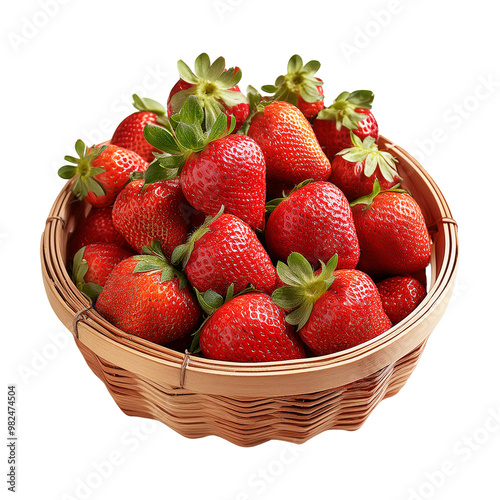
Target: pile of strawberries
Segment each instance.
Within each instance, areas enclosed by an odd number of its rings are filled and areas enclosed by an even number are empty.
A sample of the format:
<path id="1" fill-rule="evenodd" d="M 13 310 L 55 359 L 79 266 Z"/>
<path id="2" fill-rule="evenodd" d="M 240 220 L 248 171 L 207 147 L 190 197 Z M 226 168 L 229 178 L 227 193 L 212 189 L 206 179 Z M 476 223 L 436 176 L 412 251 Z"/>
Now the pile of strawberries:
<path id="1" fill-rule="evenodd" d="M 223 57 L 211 62 L 205 53 L 196 58 L 193 71 L 181 60 L 178 64 L 180 78 L 169 94 L 166 108 L 151 99 L 133 96 L 136 112 L 121 121 L 109 142 L 88 148 L 81 140 L 76 143 L 77 156 L 64 157 L 69 164 L 58 170 L 61 178 L 72 179 L 75 197 L 92 205 L 89 215 L 67 241 L 75 284 L 92 302 L 99 313 L 123 331 L 162 345 L 220 360 L 247 362 L 273 361 L 323 355 L 347 349 L 380 335 L 415 309 L 425 296 L 425 268 L 430 261 L 431 242 L 421 210 L 409 193 L 402 189 L 395 158 L 378 148 L 378 124 L 370 110 L 374 95 L 369 91 L 342 92 L 329 107 L 325 107 L 322 82 L 315 74 L 321 66 L 316 60 L 305 64 L 297 54 L 290 59 L 286 74 L 278 77 L 273 85 L 262 86 L 265 97 L 250 85 L 246 96 L 237 88 L 242 75 L 239 67 L 226 69 Z"/>

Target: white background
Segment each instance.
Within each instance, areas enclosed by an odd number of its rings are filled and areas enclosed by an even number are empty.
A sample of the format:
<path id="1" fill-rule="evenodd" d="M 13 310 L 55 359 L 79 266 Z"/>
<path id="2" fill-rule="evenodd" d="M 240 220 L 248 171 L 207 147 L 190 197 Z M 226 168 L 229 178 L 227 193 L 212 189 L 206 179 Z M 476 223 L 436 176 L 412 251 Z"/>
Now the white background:
<path id="1" fill-rule="evenodd" d="M 500 423 L 498 293 L 498 222 L 500 86 L 498 10 L 491 0 L 469 2 L 418 0 L 272 2 L 268 0 L 168 1 L 28 0 L 3 3 L 1 19 L 1 159 L 2 183 L 0 237 L 1 263 L 2 397 L 6 399 L 7 383 L 18 384 L 19 475 L 17 499 L 115 498 L 298 499 L 437 499 L 500 498 Z M 342 91 L 366 88 L 375 91 L 374 111 L 383 134 L 415 155 L 440 185 L 460 226 L 460 268 L 453 299 L 431 338 L 415 372 L 398 396 L 382 402 L 358 432 L 329 431 L 298 447 L 272 442 L 246 450 L 214 437 L 188 441 L 161 424 L 125 416 L 89 368 L 48 304 L 43 290 L 39 260 L 39 242 L 47 214 L 64 182 L 55 175 L 65 154 L 71 154 L 77 137 L 91 144 L 109 138 L 115 126 L 131 111 L 130 96 L 134 91 L 164 102 L 177 77 L 176 61 L 181 58 L 190 65 L 203 50 L 213 57 L 224 55 L 229 66 L 238 65 L 243 69 L 242 87 L 272 83 L 293 53 L 321 61 L 327 105 Z M 2 446 L 1 471 L 7 471 L 7 448 Z M 2 499 L 7 486 L 2 472 Z"/>

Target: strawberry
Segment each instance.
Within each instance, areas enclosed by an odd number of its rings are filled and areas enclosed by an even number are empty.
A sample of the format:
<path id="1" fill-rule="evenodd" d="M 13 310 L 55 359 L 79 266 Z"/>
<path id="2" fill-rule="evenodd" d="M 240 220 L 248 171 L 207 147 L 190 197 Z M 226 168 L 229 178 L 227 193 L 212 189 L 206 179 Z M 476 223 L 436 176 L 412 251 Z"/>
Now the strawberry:
<path id="1" fill-rule="evenodd" d="M 331 106 L 320 111 L 314 123 L 314 131 L 321 146 L 328 157 L 332 161 L 337 153 L 342 150 L 351 146 L 350 131 L 352 130 L 362 140 L 369 136 L 377 140 L 379 136 L 378 131 L 378 124 L 370 110 L 374 95 L 371 91 L 364 90 L 360 90 L 351 93 L 347 92 L 342 92 Z"/>
<path id="2" fill-rule="evenodd" d="M 60 168 L 58 172 L 59 176 L 65 179 L 76 177 L 76 181 L 73 186 L 73 192 L 78 200 L 84 199 L 96 207 L 105 207 L 112 204 L 129 179 L 130 174 L 136 171 L 140 172 L 146 170 L 147 164 L 137 153 L 114 145 L 94 146 L 90 149 L 79 139 L 74 146 L 79 157 L 65 156 L 65 160 L 76 165 L 66 165 Z"/>
<path id="3" fill-rule="evenodd" d="M 415 309 L 424 298 L 426 294 L 426 290 L 418 280 L 409 276 L 398 276 L 391 277 L 377 283 L 378 288 L 384 310 L 393 324 L 399 323 Z"/>
<path id="4" fill-rule="evenodd" d="M 262 151 L 254 140 L 244 135 L 228 135 L 226 128 L 226 115 L 220 114 L 213 127 L 203 133 L 204 110 L 196 97 L 190 96 L 179 114 L 178 118 L 168 130 L 148 124 L 144 130 L 146 139 L 153 145 L 166 153 L 151 164 L 145 175 L 146 182 L 169 178 L 180 174 L 180 181 L 184 195 L 189 203 L 199 211 L 209 215 L 215 215 L 224 205 L 226 212 L 237 216 L 254 228 L 263 229 L 265 210 L 265 186 L 266 166 Z"/>
<path id="5" fill-rule="evenodd" d="M 377 275 L 406 275 L 420 270 L 426 267 L 430 261 L 431 241 L 421 209 L 417 203 L 409 194 L 393 188 L 387 191 L 381 192 L 379 181 L 375 179 L 373 192 L 369 195 L 354 200 L 351 205 L 361 251 L 360 255 L 359 268 L 370 274 Z"/>
<path id="6" fill-rule="evenodd" d="M 314 76 L 321 66 L 318 61 L 309 61 L 305 66 L 302 59 L 299 55 L 295 55 L 290 58 L 288 63 L 286 75 L 282 75 L 277 78 L 274 85 L 266 85 L 262 87 L 263 91 L 273 94 L 272 100 L 277 101 L 285 101 L 297 106 L 307 119 L 312 119 L 325 107 L 323 102 L 324 96 L 322 85 L 323 81 Z"/>
<path id="7" fill-rule="evenodd" d="M 68 242 L 67 253 L 69 259 L 72 259 L 78 250 L 84 246 L 95 243 L 112 243 L 118 246 L 127 247 L 127 243 L 124 237 L 117 230 L 114 226 L 112 220 L 112 207 L 106 207 L 102 208 L 92 208 L 88 215 L 71 235 Z"/>
<path id="8" fill-rule="evenodd" d="M 253 285 L 257 290 L 266 293 L 270 293 L 274 290 L 276 281 L 276 271 L 268 255 L 249 225 L 233 215 L 222 213 L 222 209 L 216 216 L 207 218 L 203 225 L 192 234 L 186 243 L 176 248 L 172 255 L 172 262 L 176 264 L 182 261 L 185 272 L 191 284 L 200 292 L 204 292 L 210 289 L 222 295 L 226 293 L 229 286 L 233 283 L 236 294 L 240 292 L 249 284 Z"/>
<path id="9" fill-rule="evenodd" d="M 237 85 L 243 75 L 238 67 L 225 70 L 225 59 L 220 57 L 211 64 L 208 54 L 204 53 L 195 59 L 195 73 L 181 60 L 177 61 L 180 79 L 171 90 L 167 102 L 168 118 L 179 113 L 189 96 L 193 95 L 197 97 L 205 111 L 204 130 L 211 129 L 221 111 L 227 116 L 229 124 L 233 115 L 235 119 L 234 131 L 239 129 L 247 117 L 249 110 L 248 101 L 245 95 L 241 93 Z"/>
<path id="10" fill-rule="evenodd" d="M 351 131 L 352 147 L 339 151 L 332 162 L 332 174 L 329 180 L 341 189 L 349 201 L 372 193 L 374 180 L 378 179 L 382 190 L 387 190 L 402 181 L 397 172 L 395 163 L 397 159 L 387 152 L 379 150 L 374 138 L 370 136 L 366 137 L 363 141 Z"/>
<path id="11" fill-rule="evenodd" d="M 170 259 L 173 249 L 185 241 L 188 234 L 188 225 L 191 208 L 184 198 L 178 178 L 173 180 L 159 181 L 144 186 L 144 180 L 132 180 L 118 196 L 113 207 L 113 224 L 138 254 L 144 246 L 149 246 L 154 240 L 158 240 L 165 255 Z"/>
<path id="12" fill-rule="evenodd" d="M 316 355 L 324 355 L 350 348 L 376 337 L 391 327 L 391 322 L 385 313 L 376 287 L 370 277 L 359 270 L 335 270 L 337 263 L 337 256 L 332 257 L 326 265 L 322 262 L 322 270 L 315 273 L 307 260 L 298 253 L 292 253 L 288 258 L 287 265 L 278 261 L 278 275 L 287 286 L 282 287 L 273 292 L 272 299 L 278 305 L 286 309 L 293 308 L 286 318 L 288 322 L 297 326 L 299 335 L 307 346 Z"/>
<path id="13" fill-rule="evenodd" d="M 304 347 L 294 328 L 285 321 L 285 312 L 273 302 L 269 296 L 259 292 L 250 292 L 231 298 L 214 310 L 201 328 L 199 335 L 200 349 L 207 358 L 226 361 L 247 362 L 259 362 L 284 360 L 302 358 L 306 357 Z M 209 291 L 203 296 L 207 297 Z"/>
<path id="14" fill-rule="evenodd" d="M 110 243 L 94 243 L 83 247 L 74 255 L 72 271 L 73 280 L 80 291 L 90 298 L 96 298 L 105 284 L 111 272 L 118 263 L 132 255 L 129 251 Z"/>
<path id="15" fill-rule="evenodd" d="M 339 264 L 341 268 L 355 268 L 359 258 L 359 247 L 351 211 L 348 201 L 340 190 L 334 185 L 328 182 L 311 182 L 313 183 L 298 185 L 286 198 L 270 201 L 267 206 L 272 212 L 268 220 L 265 231 L 265 238 L 268 251 L 272 257 L 284 260 L 293 252 L 299 252 L 316 267 L 320 260 L 326 262 L 335 254 L 339 254 Z"/>
<path id="16" fill-rule="evenodd" d="M 194 297 L 187 287 L 185 276 L 170 265 L 161 250 L 159 243 L 155 240 L 151 247 L 142 249 L 145 255 L 133 256 L 122 261 L 114 268 L 96 302 L 96 310 L 117 327 L 128 333 L 156 343 L 164 345 L 191 333 L 197 326 L 202 313 Z"/>
<path id="17" fill-rule="evenodd" d="M 126 117 L 117 127 L 110 142 L 115 145 L 135 152 L 144 159 L 148 163 L 154 160 L 153 152 L 159 152 L 155 148 L 148 143 L 144 137 L 143 132 L 144 126 L 149 123 L 154 124 L 162 124 L 161 118 L 166 114 L 166 110 L 160 103 L 148 98 L 141 98 L 135 94 L 133 96 L 134 106 L 138 111 Z"/>
<path id="18" fill-rule="evenodd" d="M 279 180 L 290 181 L 297 184 L 307 179 L 320 180 L 327 180 L 331 173 L 331 166 L 330 162 L 323 152 L 315 136 L 310 124 L 297 107 L 286 102 L 274 101 L 267 105 L 253 116 L 248 133 L 260 146 L 264 154 L 267 170 L 267 176 Z"/>

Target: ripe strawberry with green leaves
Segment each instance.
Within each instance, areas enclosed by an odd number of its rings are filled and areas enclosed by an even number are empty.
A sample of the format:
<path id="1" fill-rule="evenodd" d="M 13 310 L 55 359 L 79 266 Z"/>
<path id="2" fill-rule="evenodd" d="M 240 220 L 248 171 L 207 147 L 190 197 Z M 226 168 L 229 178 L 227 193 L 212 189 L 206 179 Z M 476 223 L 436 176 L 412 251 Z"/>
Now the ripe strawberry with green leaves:
<path id="1" fill-rule="evenodd" d="M 115 326 L 128 333 L 158 344 L 164 345 L 189 334 L 197 328 L 201 315 L 201 311 L 195 299 L 187 286 L 187 281 L 183 273 L 174 268 L 162 253 L 159 243 L 155 241 L 150 248 L 143 248 L 144 255 L 133 256 L 122 261 L 114 268 L 96 302 L 96 310 Z"/>
<path id="2" fill-rule="evenodd" d="M 113 207 L 113 224 L 136 252 L 140 253 L 144 246 L 150 246 L 154 240 L 158 240 L 164 254 L 170 259 L 173 249 L 183 243 L 187 239 L 189 222 L 193 210 L 184 198 L 178 178 L 172 180 L 158 181 L 144 186 L 144 180 L 139 179 L 131 181 L 118 196 Z"/>
<path id="3" fill-rule="evenodd" d="M 204 110 L 197 98 L 191 95 L 179 113 L 169 126 L 164 129 L 153 125 L 145 125 L 144 134 L 149 143 L 166 153 L 157 156 L 157 160 L 150 165 L 145 175 L 146 183 L 179 175 L 183 193 L 189 204 L 204 214 L 215 215 L 223 205 L 227 213 L 237 216 L 255 229 L 262 229 L 264 225 L 265 209 L 265 194 L 266 165 L 262 151 L 255 141 L 248 136 L 231 134 L 234 124 L 234 116 L 228 131 L 226 116 L 221 113 L 209 131 L 203 132 Z"/>
<path id="4" fill-rule="evenodd" d="M 254 114 L 247 134 L 254 139 L 261 148 L 264 154 L 268 177 L 297 184 L 307 179 L 320 180 L 328 180 L 331 174 L 331 165 L 321 148 L 310 124 L 299 109 L 292 104 L 281 101 L 274 101 L 262 107 Z"/>
<path id="5" fill-rule="evenodd" d="M 79 290 L 89 298 L 93 299 L 97 297 L 105 284 L 111 272 L 118 263 L 133 255 L 127 250 L 114 244 L 108 243 L 94 243 L 82 247 L 75 255 L 73 259 L 72 272 L 73 280 Z"/>
<path id="6" fill-rule="evenodd" d="M 278 261 L 278 274 L 285 286 L 278 289 L 272 294 L 273 301 L 283 309 L 293 309 L 286 317 L 287 322 L 297 326 L 298 332 L 303 341 L 315 355 L 324 355 L 350 348 L 367 341 L 383 333 L 392 326 L 390 321 L 383 309 L 380 297 L 375 285 L 368 275 L 358 270 L 346 269 L 336 270 L 337 256 L 332 257 L 327 264 L 321 263 L 321 270 L 314 272 L 309 262 L 301 254 L 293 253 L 288 257 L 287 264 Z"/>
<path id="7" fill-rule="evenodd" d="M 389 152 L 379 150 L 374 138 L 369 136 L 362 140 L 351 131 L 352 146 L 339 152 L 332 161 L 332 173 L 329 181 L 339 187 L 346 196 L 349 201 L 372 193 L 374 180 L 378 179 L 382 190 L 387 190 L 401 182 L 396 167 L 396 159 Z"/>
<path id="8" fill-rule="evenodd" d="M 409 276 L 397 276 L 390 277 L 377 283 L 378 288 L 384 310 L 393 324 L 399 323 L 413 311 L 422 301 L 425 298 L 426 290 L 418 280 Z"/>
<path id="9" fill-rule="evenodd" d="M 362 140 L 369 136 L 377 140 L 379 136 L 378 128 L 378 124 L 374 116 L 370 110 L 374 96 L 372 92 L 367 90 L 359 90 L 351 93 L 347 92 L 342 92 L 336 99 L 332 105 L 324 109 L 319 112 L 313 126 L 317 138 L 321 146 L 328 157 L 332 162 L 337 153 L 345 148 L 349 148 L 352 144 L 350 136 L 350 130 Z"/>
<path id="10" fill-rule="evenodd" d="M 297 186 L 286 198 L 273 200 L 267 204 L 268 211 L 272 211 L 266 224 L 265 237 L 268 251 L 273 258 L 284 260 L 293 252 L 299 252 L 316 267 L 323 261 L 329 261 L 335 253 L 339 255 L 339 266 L 344 269 L 356 267 L 359 257 L 359 247 L 355 228 L 350 207 L 346 198 L 339 188 L 328 182 L 305 182 Z"/>
<path id="11" fill-rule="evenodd" d="M 431 241 L 424 217 L 418 204 L 410 195 L 400 189 L 392 188 L 386 191 L 381 191 L 379 181 L 375 180 L 372 193 L 354 200 L 351 204 L 354 221 L 356 228 L 361 252 L 358 268 L 371 275 L 405 275 L 421 270 L 429 264 L 431 249 Z"/>
<path id="12" fill-rule="evenodd" d="M 256 362 L 275 361 L 305 358 L 305 349 L 294 328 L 285 321 L 285 311 L 275 304 L 268 295 L 257 292 L 244 293 L 233 297 L 231 291 L 225 298 L 209 289 L 205 294 L 198 294 L 201 306 L 209 315 L 197 334 L 201 351 L 207 358 L 226 361 L 243 362 Z"/>
<path id="13" fill-rule="evenodd" d="M 146 124 L 159 124 L 163 123 L 166 110 L 160 103 L 148 98 L 141 98 L 135 94 L 133 96 L 133 105 L 138 111 L 126 117 L 117 127 L 110 142 L 112 144 L 135 152 L 142 157 L 145 161 L 149 163 L 154 160 L 154 152 L 159 152 L 155 148 L 148 143 L 144 137 L 143 131 Z"/>
<path id="14" fill-rule="evenodd" d="M 249 225 L 233 215 L 222 214 L 222 209 L 215 217 L 209 216 L 204 223 L 189 237 L 188 241 L 175 249 L 172 255 L 172 261 L 175 265 L 181 262 L 190 283 L 201 292 L 212 290 L 223 296 L 233 283 L 236 294 L 245 289 L 250 284 L 259 291 L 270 294 L 274 290 L 276 282 L 276 271 L 266 251 Z"/>
<path id="15" fill-rule="evenodd" d="M 95 243 L 111 243 L 121 247 L 128 248 L 127 242 L 120 232 L 114 226 L 112 220 L 112 207 L 104 207 L 102 208 L 92 208 L 87 216 L 75 229 L 68 240 L 67 253 L 68 259 L 72 259 L 78 250 L 87 245 Z"/>
<path id="16" fill-rule="evenodd" d="M 304 65 L 302 58 L 298 55 L 294 55 L 290 59 L 287 66 L 287 74 L 279 76 L 276 80 L 274 85 L 266 85 L 262 86 L 262 91 L 273 94 L 271 100 L 288 102 L 298 107 L 305 117 L 309 119 L 313 118 L 325 107 L 323 102 L 324 96 L 322 85 L 323 81 L 314 76 L 319 69 L 321 65 L 318 61 L 313 60 Z"/>
<path id="17" fill-rule="evenodd" d="M 110 206 L 129 180 L 129 176 L 134 172 L 141 172 L 146 170 L 148 164 L 135 152 L 114 145 L 94 146 L 89 148 L 79 139 L 74 146 L 79 157 L 65 156 L 65 160 L 74 164 L 61 167 L 58 172 L 59 176 L 64 179 L 76 178 L 73 187 L 73 192 L 76 198 L 80 200 L 84 199 L 96 207 L 103 207 Z"/>
<path id="18" fill-rule="evenodd" d="M 204 129 L 210 130 L 221 112 L 227 116 L 227 127 L 231 120 L 231 116 L 235 118 L 234 131 L 238 130 L 246 119 L 249 112 L 248 98 L 242 93 L 237 85 L 242 75 L 240 68 L 230 68 L 226 70 L 224 57 L 220 57 L 211 64 L 209 56 L 205 52 L 196 58 L 193 71 L 181 60 L 177 61 L 180 79 L 172 89 L 167 101 L 167 110 L 169 118 L 180 112 L 189 96 L 194 95 L 199 101 L 205 112 Z"/>

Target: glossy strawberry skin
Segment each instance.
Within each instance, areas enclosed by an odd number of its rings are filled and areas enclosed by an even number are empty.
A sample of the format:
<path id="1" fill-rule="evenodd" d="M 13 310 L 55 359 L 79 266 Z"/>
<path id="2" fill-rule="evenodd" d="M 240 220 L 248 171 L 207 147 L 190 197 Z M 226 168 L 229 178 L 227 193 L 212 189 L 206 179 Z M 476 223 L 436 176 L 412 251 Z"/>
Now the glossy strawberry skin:
<path id="1" fill-rule="evenodd" d="M 388 278 L 376 284 L 377 285 L 384 310 L 393 324 L 399 323 L 415 309 L 422 301 L 426 294 L 426 290 L 418 280 L 409 276 L 399 276 Z"/>
<path id="2" fill-rule="evenodd" d="M 103 152 L 92 162 L 92 166 L 104 169 L 105 171 L 94 176 L 94 179 L 100 183 L 105 192 L 105 196 L 98 196 L 91 192 L 84 198 L 91 204 L 96 207 L 103 207 L 110 206 L 129 180 L 130 174 L 136 171 L 140 172 L 145 171 L 148 165 L 137 153 L 115 145 L 109 144 Z"/>
<path id="3" fill-rule="evenodd" d="M 248 116 L 249 112 L 249 104 L 245 102 L 229 107 L 223 103 L 224 111 L 228 118 L 228 127 L 231 122 L 231 116 L 234 116 L 236 121 L 234 132 L 238 131 Z M 191 88 L 193 85 L 181 79 L 179 79 L 170 92 L 167 102 L 167 111 L 169 119 L 172 116 L 173 112 L 171 104 L 171 100 L 174 95 L 180 91 Z M 240 89 L 237 85 L 228 90 L 232 91 L 240 92 Z"/>
<path id="4" fill-rule="evenodd" d="M 155 124 L 157 120 L 157 115 L 149 111 L 138 111 L 125 118 L 117 127 L 111 140 L 111 144 L 130 150 L 136 153 L 149 163 L 154 160 L 153 152 L 159 152 L 144 139 L 143 131 L 146 124 Z"/>
<path id="5" fill-rule="evenodd" d="M 184 198 L 178 178 L 167 181 L 159 181 L 148 185 L 143 190 L 144 180 L 137 180 L 130 182 L 117 198 L 113 208 L 113 224 L 137 253 L 141 253 L 143 247 L 151 244 L 153 240 L 158 240 L 166 256 L 170 258 L 174 248 L 187 240 L 189 219 L 192 212 L 191 208 Z"/>
<path id="6" fill-rule="evenodd" d="M 359 197 L 369 194 L 372 192 L 375 179 L 378 179 L 382 190 L 389 189 L 401 181 L 399 175 L 394 175 L 393 180 L 389 181 L 384 178 L 378 166 L 373 174 L 368 177 L 364 174 L 365 161 L 355 162 L 351 162 L 345 159 L 341 155 L 336 155 L 332 162 L 332 174 L 329 181 L 341 189 L 349 201 L 352 201 Z"/>
<path id="7" fill-rule="evenodd" d="M 310 124 L 297 107 L 283 101 L 276 101 L 264 107 L 264 111 L 255 115 L 249 128 L 248 135 L 256 141 L 263 151 L 266 163 L 268 177 L 280 180 L 289 181 L 297 184 L 307 179 L 320 180 L 328 180 L 331 174 L 331 166 L 330 162 L 323 152 L 315 136 Z"/>
<path id="8" fill-rule="evenodd" d="M 106 207 L 102 208 L 92 208 L 88 215 L 71 235 L 68 242 L 67 253 L 69 259 L 72 259 L 77 251 L 84 246 L 95 243 L 112 243 L 118 246 L 128 248 L 128 245 L 124 237 L 117 230 L 114 226 L 112 220 L 112 207 Z"/>
<path id="9" fill-rule="evenodd" d="M 391 327 L 391 322 L 383 310 L 382 303 L 376 287 L 372 280 L 365 274 L 357 270 L 338 270 L 333 273 L 335 280 L 328 290 L 317 301 L 314 305 L 309 319 L 303 328 L 299 330 L 299 334 L 302 339 L 315 355 L 324 355 L 345 350 L 367 341 L 383 333 Z"/>
<path id="10" fill-rule="evenodd" d="M 224 296 L 229 286 L 233 283 L 235 293 L 242 291 L 248 284 L 252 284 L 257 290 L 266 293 L 272 293 L 276 283 L 276 271 L 267 253 L 250 227 L 238 218 L 229 214 L 223 214 L 209 224 L 209 231 L 196 242 L 193 250 L 184 270 L 191 284 L 202 293 L 210 289 Z"/>
<path id="11" fill-rule="evenodd" d="M 262 229 L 264 225 L 266 188 L 266 166 L 263 154 L 260 148 L 254 140 L 244 135 L 229 135 L 210 143 L 201 153 L 193 153 L 188 159 L 181 172 L 181 182 L 183 193 L 190 204 L 200 211 L 208 215 L 216 215 L 223 204 L 225 213 L 234 214 L 253 228 Z"/>
<path id="12" fill-rule="evenodd" d="M 337 153 L 344 149 L 352 147 L 352 142 L 350 136 L 350 131 L 347 127 L 343 126 L 337 131 L 336 120 L 328 120 L 316 119 L 313 125 L 314 131 L 320 145 L 328 158 L 333 161 Z M 357 108 L 354 111 L 368 115 L 364 120 L 357 122 L 358 128 L 352 131 L 363 140 L 363 139 L 369 136 L 373 137 L 378 141 L 379 133 L 378 124 L 373 114 L 369 109 Z"/>
<path id="13" fill-rule="evenodd" d="M 322 98 L 321 100 L 311 103 L 308 102 L 303 99 L 299 93 L 298 97 L 298 101 L 297 106 L 302 113 L 303 113 L 306 118 L 311 119 L 315 118 L 319 111 L 325 108 L 323 97 L 324 97 L 324 92 L 322 86 L 316 86 L 318 92 Z"/>
<path id="14" fill-rule="evenodd" d="M 431 242 L 421 210 L 416 201 L 409 194 L 392 192 L 383 192 L 375 197 L 371 206 L 360 204 L 354 206 L 352 210 L 361 251 L 358 268 L 372 275 L 406 275 L 420 270 L 426 267 L 430 260 Z"/>
<path id="15" fill-rule="evenodd" d="M 315 267 L 319 267 L 319 261 L 328 262 L 336 252 L 339 258 L 338 268 L 347 269 L 356 267 L 359 257 L 359 246 L 351 211 L 348 201 L 340 190 L 332 184 L 327 182 L 313 182 L 301 188 L 294 192 L 277 206 L 271 214 L 266 225 L 265 236 L 268 251 L 272 257 L 285 262 L 291 252 L 297 252 L 301 254 Z"/>
<path id="16" fill-rule="evenodd" d="M 93 283 L 104 286 L 110 274 L 116 265 L 123 260 L 133 255 L 127 250 L 114 244 L 108 243 L 93 243 L 85 246 L 83 257 L 86 261 L 89 267 L 87 272 L 84 277 L 85 283 Z"/>
<path id="17" fill-rule="evenodd" d="M 188 287 L 179 290 L 179 282 L 177 278 L 161 283 L 161 270 L 133 273 L 138 262 L 132 257 L 121 261 L 113 270 L 96 302 L 96 310 L 115 326 L 128 333 L 159 344 L 164 345 L 193 332 L 198 324 L 201 314 L 200 309 Z"/>
<path id="18" fill-rule="evenodd" d="M 285 312 L 273 302 L 269 296 L 261 293 L 247 293 L 232 299 L 214 312 L 203 327 L 200 337 L 200 346 L 204 355 L 209 358 L 219 360 L 241 362 L 259 362 L 284 360 L 302 358 L 306 357 L 304 347 L 294 328 L 285 321 Z"/>

